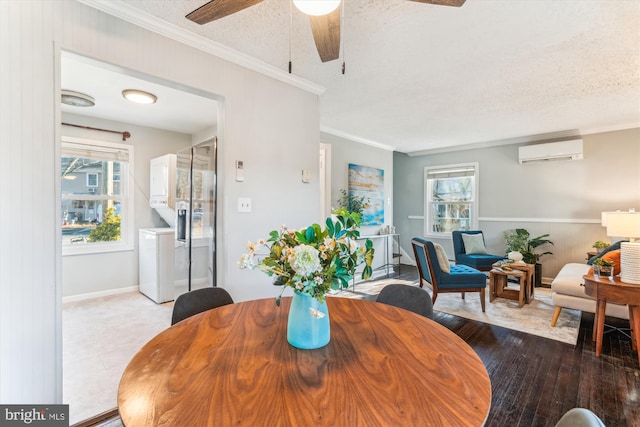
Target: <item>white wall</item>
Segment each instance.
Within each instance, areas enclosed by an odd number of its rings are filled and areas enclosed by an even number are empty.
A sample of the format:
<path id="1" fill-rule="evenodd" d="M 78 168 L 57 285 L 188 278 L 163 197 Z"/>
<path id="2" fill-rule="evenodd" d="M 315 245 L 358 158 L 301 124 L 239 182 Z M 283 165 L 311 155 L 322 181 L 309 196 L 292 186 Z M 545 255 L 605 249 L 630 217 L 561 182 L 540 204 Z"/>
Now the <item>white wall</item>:
<path id="1" fill-rule="evenodd" d="M 121 143 L 132 145 L 134 149 L 134 233 L 132 237 L 135 250 L 83 255 L 68 255 L 63 257 L 63 297 L 73 296 L 138 286 L 138 229 L 143 228 L 167 227 L 166 223 L 149 205 L 150 159 L 169 153 L 174 153 L 191 145 L 192 136 L 174 132 L 70 114 L 63 114 L 63 122 L 99 128 L 130 131 L 131 136 L 126 142 L 122 142 L 122 135 L 65 126 L 61 130 L 63 136 L 83 137 L 87 139 Z"/>
<path id="2" fill-rule="evenodd" d="M 348 165 L 351 163 L 380 169 L 384 170 L 384 194 L 385 200 L 384 225 L 393 225 L 394 203 L 393 185 L 394 181 L 393 160 L 393 152 L 356 142 L 326 133 L 321 133 L 321 142 L 331 145 L 330 149 L 331 157 L 330 162 L 331 176 L 330 181 L 331 207 L 337 207 L 337 202 L 341 195 L 340 189 L 348 190 Z M 373 267 L 378 267 L 384 263 L 383 255 L 384 251 L 382 239 L 373 240 L 375 252 Z M 362 236 L 378 234 L 383 225 L 376 226 L 363 226 L 360 231 Z"/>
<path id="3" fill-rule="evenodd" d="M 223 96 L 224 122 L 219 124 L 220 142 L 219 183 L 220 194 L 218 242 L 219 283 L 228 289 L 236 301 L 272 296 L 278 293 L 265 275 L 237 270 L 236 262 L 247 240 L 254 240 L 283 223 L 298 227 L 316 220 L 319 207 L 317 192 L 319 132 L 317 95 L 254 72 L 110 16 L 71 0 L 54 1 L 1 1 L 0 7 L 0 182 L 0 400 L 4 403 L 62 403 L 61 358 L 61 281 L 59 182 L 59 140 L 60 136 L 59 81 L 60 48 Z M 253 213 L 236 214 L 237 197 L 252 197 Z M 245 181 L 239 184 L 233 180 L 234 160 L 245 161 Z M 301 168 L 312 170 L 312 184 L 300 183 Z"/>

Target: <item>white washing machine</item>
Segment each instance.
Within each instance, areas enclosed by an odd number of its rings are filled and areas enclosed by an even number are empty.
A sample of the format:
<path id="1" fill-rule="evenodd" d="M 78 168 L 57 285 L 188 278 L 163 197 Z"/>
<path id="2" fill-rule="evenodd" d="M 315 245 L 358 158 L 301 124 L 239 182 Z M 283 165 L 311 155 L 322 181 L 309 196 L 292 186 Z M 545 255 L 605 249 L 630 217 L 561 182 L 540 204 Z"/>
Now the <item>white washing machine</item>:
<path id="1" fill-rule="evenodd" d="M 174 295 L 175 237 L 174 229 L 170 228 L 139 229 L 139 288 L 140 292 L 152 300 L 157 303 L 161 303 L 174 300 Z"/>

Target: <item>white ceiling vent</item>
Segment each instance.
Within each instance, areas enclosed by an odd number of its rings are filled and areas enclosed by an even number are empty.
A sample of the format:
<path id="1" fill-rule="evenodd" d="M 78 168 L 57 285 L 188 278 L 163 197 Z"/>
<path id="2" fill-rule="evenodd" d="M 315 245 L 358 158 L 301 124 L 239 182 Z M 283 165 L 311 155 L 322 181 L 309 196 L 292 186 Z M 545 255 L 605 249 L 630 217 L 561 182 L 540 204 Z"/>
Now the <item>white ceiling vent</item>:
<path id="1" fill-rule="evenodd" d="M 572 140 L 540 144 L 524 146 L 519 147 L 519 160 L 520 164 L 537 163 L 542 162 L 568 160 L 579 160 L 583 159 L 583 142 L 581 138 Z"/>

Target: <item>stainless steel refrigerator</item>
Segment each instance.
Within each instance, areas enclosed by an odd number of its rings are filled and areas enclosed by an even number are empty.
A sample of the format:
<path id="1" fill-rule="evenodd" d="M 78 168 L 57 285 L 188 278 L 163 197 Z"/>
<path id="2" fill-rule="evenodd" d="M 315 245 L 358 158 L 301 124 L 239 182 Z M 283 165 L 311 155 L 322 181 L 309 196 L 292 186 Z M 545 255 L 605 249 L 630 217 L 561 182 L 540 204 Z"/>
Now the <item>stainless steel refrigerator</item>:
<path id="1" fill-rule="evenodd" d="M 214 138 L 179 152 L 176 155 L 176 251 L 176 273 L 178 288 L 187 291 L 216 285 L 216 199 L 217 139 Z"/>

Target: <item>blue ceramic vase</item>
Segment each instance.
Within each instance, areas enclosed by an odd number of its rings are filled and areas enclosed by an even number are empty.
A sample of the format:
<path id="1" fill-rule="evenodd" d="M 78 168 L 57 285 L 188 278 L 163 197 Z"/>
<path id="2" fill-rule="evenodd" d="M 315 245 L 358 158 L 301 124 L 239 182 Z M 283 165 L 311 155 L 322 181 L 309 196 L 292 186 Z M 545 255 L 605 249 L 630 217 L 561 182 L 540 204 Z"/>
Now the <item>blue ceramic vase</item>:
<path id="1" fill-rule="evenodd" d="M 318 300 L 307 294 L 295 292 L 293 298 L 290 308 L 288 319 L 287 340 L 294 347 L 301 349 L 315 349 L 325 346 L 330 340 L 330 329 L 329 316 L 326 301 L 321 304 Z"/>

